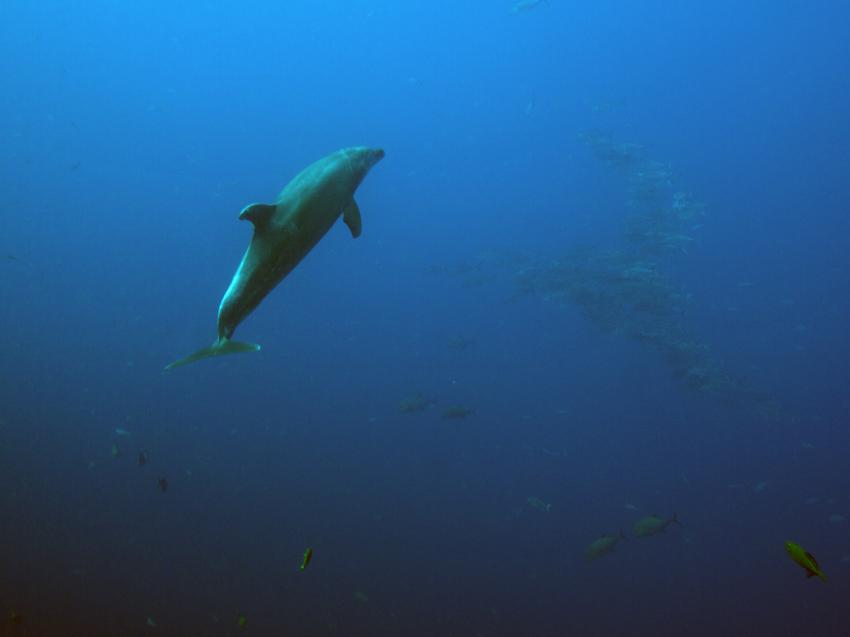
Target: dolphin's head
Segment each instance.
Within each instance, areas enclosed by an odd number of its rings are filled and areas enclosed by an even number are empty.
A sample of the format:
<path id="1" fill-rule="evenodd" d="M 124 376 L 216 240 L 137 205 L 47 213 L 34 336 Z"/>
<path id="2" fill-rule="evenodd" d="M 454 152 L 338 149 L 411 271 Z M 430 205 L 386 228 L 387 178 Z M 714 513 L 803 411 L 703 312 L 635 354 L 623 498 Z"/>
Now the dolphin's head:
<path id="1" fill-rule="evenodd" d="M 383 149 L 362 146 L 358 147 L 351 147 L 342 151 L 346 159 L 351 174 L 355 181 L 354 188 L 359 185 L 373 166 L 384 157 L 385 153 Z"/>
<path id="2" fill-rule="evenodd" d="M 351 147 L 344 151 L 348 156 L 350 161 L 353 161 L 360 170 L 367 172 L 379 161 L 385 156 L 384 150 L 379 148 L 374 148 L 363 146 Z"/>
<path id="3" fill-rule="evenodd" d="M 384 158 L 385 154 L 384 150 L 380 148 L 364 148 L 365 158 L 369 168 L 373 166 L 379 161 Z"/>

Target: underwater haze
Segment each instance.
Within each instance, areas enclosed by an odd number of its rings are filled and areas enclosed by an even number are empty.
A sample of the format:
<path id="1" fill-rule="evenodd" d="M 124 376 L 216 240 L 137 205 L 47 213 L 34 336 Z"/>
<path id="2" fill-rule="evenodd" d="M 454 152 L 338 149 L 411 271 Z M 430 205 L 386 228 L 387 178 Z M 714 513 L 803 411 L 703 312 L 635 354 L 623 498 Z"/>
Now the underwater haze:
<path id="1" fill-rule="evenodd" d="M 583 636 L 850 635 L 850 208 L 850 9 L 838 2 L 476 0 L 470 2 L 357 0 L 133 2 L 5 0 L 0 12 L 0 636 Z M 217 309 L 254 232 L 238 213 L 251 202 L 272 203 L 285 185 L 311 162 L 351 145 L 385 150 L 356 192 L 363 232 L 356 240 L 340 220 L 238 327 L 233 338 L 262 345 L 261 351 L 214 358 L 164 372 L 164 366 L 215 341 Z"/>

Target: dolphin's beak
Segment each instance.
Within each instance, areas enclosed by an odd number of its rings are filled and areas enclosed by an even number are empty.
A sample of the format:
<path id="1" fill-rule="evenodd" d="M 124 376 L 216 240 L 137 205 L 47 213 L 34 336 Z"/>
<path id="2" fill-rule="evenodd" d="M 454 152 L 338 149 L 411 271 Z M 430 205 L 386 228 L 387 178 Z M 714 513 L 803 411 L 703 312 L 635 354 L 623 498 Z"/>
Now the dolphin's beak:
<path id="1" fill-rule="evenodd" d="M 379 148 L 373 150 L 372 155 L 372 161 L 373 165 L 385 157 L 385 151 Z"/>

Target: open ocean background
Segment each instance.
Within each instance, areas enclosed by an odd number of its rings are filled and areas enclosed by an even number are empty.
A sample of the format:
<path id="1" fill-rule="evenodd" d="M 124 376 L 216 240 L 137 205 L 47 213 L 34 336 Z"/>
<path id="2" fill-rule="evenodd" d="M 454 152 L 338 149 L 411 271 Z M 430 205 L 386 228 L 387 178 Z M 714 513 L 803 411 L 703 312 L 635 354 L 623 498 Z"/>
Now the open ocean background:
<path id="1" fill-rule="evenodd" d="M 843 2 L 550 1 L 514 13 L 514 1 L 81 2 L 4 0 L 0 13 L 0 636 L 168 635 L 511 636 L 849 635 L 850 579 L 850 12 Z M 214 340 L 217 305 L 252 235 L 237 213 L 251 201 L 270 201 L 306 164 L 349 144 L 387 150 L 357 192 L 364 232 L 355 242 L 341 222 L 237 330 L 236 338 L 263 344 L 261 353 L 217 358 L 163 374 L 163 365 Z M 586 265 L 648 245 L 623 238 L 637 214 L 671 210 L 671 201 L 690 201 L 699 215 L 663 232 L 667 249 L 599 276 L 575 274 L 570 287 L 553 272 L 567 259 Z M 808 580 L 782 549 L 792 539 L 816 555 L 830 582 Z M 681 523 L 654 537 L 634 539 L 633 526 L 642 516 L 675 514 Z M 622 529 L 628 537 L 612 554 L 588 562 L 587 545 Z M 692 358 L 671 364 L 669 349 L 686 335 Z M 674 303 L 675 313 L 652 326 L 653 304 Z M 309 569 L 298 571 L 305 548 L 316 551 Z M 632 323 L 638 305 L 645 311 L 639 339 Z M 461 418 L 444 417 L 456 405 L 471 412 Z"/>

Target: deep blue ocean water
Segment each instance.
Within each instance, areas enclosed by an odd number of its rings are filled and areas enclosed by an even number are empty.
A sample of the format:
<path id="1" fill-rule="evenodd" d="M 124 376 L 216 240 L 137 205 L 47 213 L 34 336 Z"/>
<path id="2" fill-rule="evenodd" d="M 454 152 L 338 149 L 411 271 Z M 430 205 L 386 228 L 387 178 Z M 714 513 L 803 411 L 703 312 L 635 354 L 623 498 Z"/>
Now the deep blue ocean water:
<path id="1" fill-rule="evenodd" d="M 0 15 L 0 635 L 597 636 L 850 635 L 850 293 L 850 12 L 841 2 L 548 2 L 525 7 L 506 1 L 86 2 L 5 0 Z M 340 222 L 237 330 L 237 338 L 263 344 L 261 353 L 215 358 L 162 374 L 162 366 L 214 340 L 216 309 L 253 231 L 236 216 L 251 201 L 270 201 L 302 167 L 350 144 L 383 147 L 387 153 L 357 191 L 364 233 L 355 241 Z M 829 582 L 812 579 L 784 553 L 787 539 L 815 554 Z M 680 520 L 652 538 L 634 538 L 634 524 L 647 515 Z M 628 537 L 613 553 L 588 561 L 588 544 L 622 529 Z M 298 570 L 307 547 L 315 551 L 310 566 Z"/>

